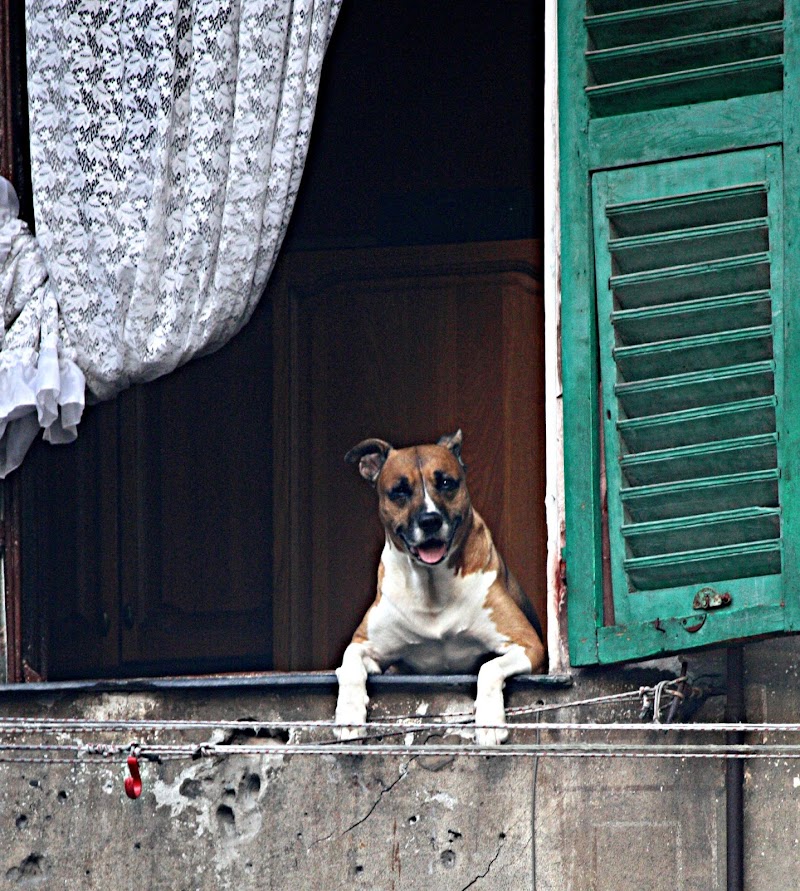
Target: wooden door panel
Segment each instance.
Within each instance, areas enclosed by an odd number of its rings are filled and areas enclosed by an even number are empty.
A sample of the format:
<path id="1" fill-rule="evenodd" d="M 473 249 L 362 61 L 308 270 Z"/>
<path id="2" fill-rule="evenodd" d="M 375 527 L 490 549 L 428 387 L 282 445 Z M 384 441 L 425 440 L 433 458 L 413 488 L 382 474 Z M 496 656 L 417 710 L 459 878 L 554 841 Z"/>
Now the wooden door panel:
<path id="1" fill-rule="evenodd" d="M 239 336 L 216 354 L 196 361 L 166 377 L 124 395 L 130 403 L 125 414 L 128 426 L 122 445 L 123 461 L 138 469 L 129 476 L 121 511 L 129 533 L 122 538 L 123 565 L 129 570 L 122 584 L 122 661 L 128 669 L 187 671 L 271 668 L 271 422 L 270 313 L 266 302 Z"/>
<path id="2" fill-rule="evenodd" d="M 118 535 L 116 501 L 118 405 L 110 403 L 87 408 L 79 439 L 70 446 L 56 448 L 38 441 L 23 464 L 23 553 L 22 584 L 27 616 L 31 616 L 30 605 L 37 604 L 40 615 L 32 617 L 46 639 L 46 662 L 36 668 L 52 678 L 100 675 L 117 662 L 118 640 Z"/>
<path id="3" fill-rule="evenodd" d="M 88 411 L 77 443 L 63 448 L 38 444 L 24 466 L 25 602 L 46 604 L 51 678 L 259 669 L 330 669 L 374 595 L 376 562 L 382 541 L 373 492 L 342 459 L 359 439 L 378 434 L 398 445 L 433 440 L 462 426 L 471 493 L 509 562 L 544 617 L 543 326 L 536 243 L 525 243 L 295 255 L 284 259 L 282 272 L 245 331 L 218 353 Z"/>
<path id="4" fill-rule="evenodd" d="M 88 408 L 77 442 L 57 448 L 38 442 L 23 466 L 23 579 L 25 603 L 38 603 L 48 647 L 47 674 L 52 679 L 63 678 L 271 668 L 272 510 L 270 312 L 265 302 L 246 329 L 224 349 L 155 382 L 128 390 L 114 401 Z"/>
<path id="5" fill-rule="evenodd" d="M 295 400 L 298 412 L 290 448 L 302 458 L 294 464 L 298 479 L 291 491 L 305 493 L 295 508 L 296 522 L 306 527 L 298 534 L 294 581 L 287 599 L 299 598 L 292 613 L 294 650 L 277 653 L 281 667 L 330 668 L 337 664 L 346 643 L 374 595 L 376 563 L 383 539 L 373 492 L 342 459 L 346 451 L 364 437 L 379 436 L 398 446 L 433 440 L 460 427 L 464 430 L 468 479 L 473 501 L 489 524 L 510 565 L 545 618 L 543 310 L 533 242 L 338 255 L 303 255 L 301 272 L 286 271 L 289 317 L 294 319 L 292 368 L 300 386 Z M 303 651 L 297 634 L 312 642 L 312 652 Z"/>

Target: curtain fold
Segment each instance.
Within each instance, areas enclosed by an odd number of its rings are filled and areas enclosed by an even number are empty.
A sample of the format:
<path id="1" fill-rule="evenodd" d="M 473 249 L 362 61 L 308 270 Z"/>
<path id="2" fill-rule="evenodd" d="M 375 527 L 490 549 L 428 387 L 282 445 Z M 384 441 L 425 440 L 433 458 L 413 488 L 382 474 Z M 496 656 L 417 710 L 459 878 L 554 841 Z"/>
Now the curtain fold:
<path id="1" fill-rule="evenodd" d="M 4 327 L 0 349 L 0 476 L 17 466 L 40 429 L 52 443 L 75 438 L 85 399 L 107 399 L 133 383 L 151 380 L 227 342 L 250 318 L 274 264 L 298 190 L 308 145 L 324 55 L 342 0 L 127 0 L 112 4 L 87 0 L 27 0 L 28 80 L 36 238 L 17 217 L 18 207 L 10 183 L 0 183 L 0 282 Z"/>

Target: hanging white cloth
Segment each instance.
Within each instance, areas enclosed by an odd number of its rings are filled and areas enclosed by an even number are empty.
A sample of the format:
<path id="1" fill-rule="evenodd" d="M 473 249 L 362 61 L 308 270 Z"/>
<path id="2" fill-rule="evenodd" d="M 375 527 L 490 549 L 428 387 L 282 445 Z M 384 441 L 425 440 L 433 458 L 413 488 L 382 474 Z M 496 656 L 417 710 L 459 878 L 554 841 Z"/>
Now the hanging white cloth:
<path id="1" fill-rule="evenodd" d="M 306 156 L 324 55 L 342 0 L 71 0 L 27 0 L 28 80 L 36 239 L 17 218 L 18 208 L 11 184 L 0 182 L 0 297 L 4 314 L 0 358 L 0 477 L 18 465 L 41 427 L 50 442 L 74 439 L 87 391 L 90 398 L 107 399 L 131 384 L 162 376 L 194 356 L 219 348 L 247 322 L 266 284 L 288 223 Z"/>

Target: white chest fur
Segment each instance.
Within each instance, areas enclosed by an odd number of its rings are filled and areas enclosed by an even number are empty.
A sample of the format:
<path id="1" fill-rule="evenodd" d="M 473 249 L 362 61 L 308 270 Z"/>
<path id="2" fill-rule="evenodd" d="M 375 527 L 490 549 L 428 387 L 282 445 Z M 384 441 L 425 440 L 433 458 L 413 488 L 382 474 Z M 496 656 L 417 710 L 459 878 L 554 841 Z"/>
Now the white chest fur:
<path id="1" fill-rule="evenodd" d="M 382 556 L 384 571 L 380 601 L 370 613 L 368 621 L 368 635 L 374 656 L 383 665 L 400 660 L 416 671 L 433 673 L 474 670 L 476 661 L 483 655 L 503 652 L 508 644 L 508 638 L 499 633 L 486 606 L 487 593 L 497 577 L 495 571 L 478 571 L 462 576 L 443 564 L 431 567 L 418 565 L 387 541 Z"/>

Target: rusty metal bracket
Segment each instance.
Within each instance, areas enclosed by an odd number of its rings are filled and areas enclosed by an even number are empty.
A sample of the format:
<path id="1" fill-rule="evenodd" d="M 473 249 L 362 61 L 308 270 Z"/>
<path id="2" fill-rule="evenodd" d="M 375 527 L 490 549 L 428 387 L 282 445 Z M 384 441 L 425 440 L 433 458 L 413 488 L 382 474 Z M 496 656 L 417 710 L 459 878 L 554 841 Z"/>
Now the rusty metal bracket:
<path id="1" fill-rule="evenodd" d="M 694 598 L 692 606 L 694 610 L 713 610 L 730 606 L 733 598 L 729 592 L 718 592 L 713 588 L 707 586 L 698 591 Z"/>

